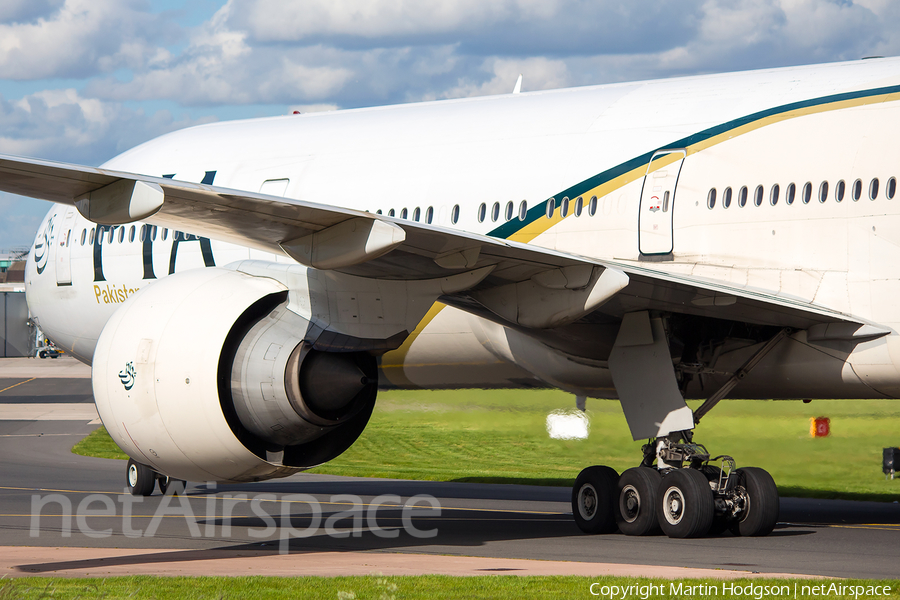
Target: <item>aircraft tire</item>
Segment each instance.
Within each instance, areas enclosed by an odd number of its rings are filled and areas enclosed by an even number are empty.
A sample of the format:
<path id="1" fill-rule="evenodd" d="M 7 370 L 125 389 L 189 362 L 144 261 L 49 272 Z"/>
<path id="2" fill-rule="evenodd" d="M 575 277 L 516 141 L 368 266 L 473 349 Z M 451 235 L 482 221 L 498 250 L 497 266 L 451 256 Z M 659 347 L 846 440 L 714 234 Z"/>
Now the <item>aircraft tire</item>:
<path id="1" fill-rule="evenodd" d="M 661 479 L 658 469 L 644 467 L 628 468 L 618 479 L 617 490 L 616 520 L 619 529 L 624 535 L 640 536 L 658 533 L 660 529 L 655 504 Z"/>
<path id="2" fill-rule="evenodd" d="M 138 463 L 132 459 L 129 459 L 126 472 L 126 482 L 130 493 L 134 496 L 151 496 L 156 484 L 157 474 L 148 466 Z"/>
<path id="3" fill-rule="evenodd" d="M 670 538 L 689 538 L 702 537 L 709 532 L 714 516 L 714 499 L 706 476 L 698 470 L 687 468 L 679 468 L 663 476 L 659 486 L 656 505 L 658 522 L 663 532 Z"/>
<path id="4" fill-rule="evenodd" d="M 735 471 L 738 478 L 737 485 L 745 490 L 748 505 L 743 512 L 740 518 L 732 524 L 730 528 L 733 534 L 739 536 L 765 536 L 772 532 L 778 520 L 780 505 L 779 495 L 774 480 L 768 472 L 760 468 L 750 467 L 744 467 Z"/>
<path id="5" fill-rule="evenodd" d="M 164 495 L 170 491 L 172 495 L 183 495 L 187 483 L 183 480 L 176 479 L 166 476 L 159 475 L 158 480 L 158 485 L 161 493 Z"/>
<path id="6" fill-rule="evenodd" d="M 616 531 L 615 507 L 617 500 L 617 488 L 618 474 L 612 468 L 605 466 L 591 466 L 583 470 L 576 479 L 572 494 L 572 509 L 574 518 L 577 525 L 583 532 L 591 534 L 610 533 Z"/>

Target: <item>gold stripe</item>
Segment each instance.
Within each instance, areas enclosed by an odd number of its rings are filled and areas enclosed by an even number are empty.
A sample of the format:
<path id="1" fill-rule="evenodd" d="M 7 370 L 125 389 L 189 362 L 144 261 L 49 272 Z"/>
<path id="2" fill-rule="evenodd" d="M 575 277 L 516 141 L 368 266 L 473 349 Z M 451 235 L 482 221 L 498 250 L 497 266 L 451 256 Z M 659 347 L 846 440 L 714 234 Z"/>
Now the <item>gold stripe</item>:
<path id="1" fill-rule="evenodd" d="M 381 366 L 381 371 L 392 384 L 399 387 L 407 387 L 415 385 L 406 377 L 404 370 L 404 363 L 411 346 L 429 323 L 447 306 L 442 303 L 435 302 L 413 331 L 398 349 L 388 352 L 382 357 Z"/>
<path id="2" fill-rule="evenodd" d="M 877 96 L 868 96 L 801 108 L 761 118 L 683 148 L 672 147 L 671 150 L 685 150 L 688 156 L 764 127 L 799 117 L 881 103 L 900 101 L 900 93 L 890 93 Z M 648 173 L 668 165 L 676 160 L 676 153 L 653 160 L 652 169 L 648 169 L 648 165 L 642 165 L 599 185 L 583 194 L 582 197 L 596 196 L 601 198 L 643 177 Z M 563 220 L 557 209 L 552 219 L 538 218 L 510 236 L 510 240 L 524 243 L 528 243 Z"/>

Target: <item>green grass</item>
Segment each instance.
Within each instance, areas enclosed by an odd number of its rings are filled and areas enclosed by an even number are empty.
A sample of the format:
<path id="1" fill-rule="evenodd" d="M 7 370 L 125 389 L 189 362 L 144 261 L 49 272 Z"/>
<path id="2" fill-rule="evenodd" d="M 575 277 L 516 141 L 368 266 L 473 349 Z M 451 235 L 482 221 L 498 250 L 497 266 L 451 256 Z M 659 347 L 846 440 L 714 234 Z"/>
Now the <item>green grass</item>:
<path id="1" fill-rule="evenodd" d="M 591 598 L 590 585 L 596 582 L 595 592 L 602 586 L 662 585 L 662 594 L 644 594 L 651 598 L 720 598 L 730 596 L 722 585 L 757 586 L 774 586 L 787 585 L 791 591 L 795 585 L 822 585 L 822 581 L 773 579 L 738 580 L 727 582 L 710 579 L 680 580 L 673 582 L 667 580 L 614 577 L 526 577 L 493 575 L 470 577 L 427 576 L 403 577 L 385 577 L 377 576 L 325 578 L 317 577 L 195 577 L 114 577 L 102 579 L 26 578 L 0 582 L 0 600 L 10 600 L 14 598 L 57 599 L 96 597 L 107 599 L 132 598 L 194 600 L 257 599 L 274 600 L 319 599 L 358 600 L 377 599 L 382 600 L 451 599 Z M 859 594 L 858 599 L 898 598 L 898 583 L 894 580 L 842 580 L 836 585 L 857 586 L 890 586 L 891 594 L 874 596 Z M 685 586 L 710 585 L 718 594 L 685 593 Z M 831 599 L 854 598 L 853 594 L 828 594 Z M 798 598 L 821 598 L 815 595 L 798 593 Z M 632 593 L 627 598 L 640 598 L 640 594 Z M 677 593 L 679 584 L 683 584 L 681 595 Z M 753 594 L 734 597 L 754 598 Z"/>
<path id="2" fill-rule="evenodd" d="M 617 401 L 587 400 L 591 426 L 589 440 L 550 440 L 544 427 L 547 414 L 553 410 L 574 408 L 574 397 L 563 392 L 542 390 L 510 391 L 466 390 L 462 391 L 395 391 L 382 393 L 370 423 L 360 439 L 343 455 L 311 472 L 356 476 L 427 480 L 517 483 L 569 486 L 583 467 L 602 463 L 621 471 L 640 462 L 642 441 L 633 442 Z M 728 453 L 735 457 L 739 465 L 760 466 L 771 472 L 783 496 L 858 499 L 892 501 L 900 499 L 900 480 L 886 481 L 881 471 L 881 448 L 900 445 L 900 402 L 865 400 L 786 402 L 728 400 L 716 407 L 697 428 L 695 440 L 705 444 L 713 454 Z M 74 453 L 111 458 L 125 458 L 102 428 L 75 445 Z M 809 436 L 809 418 L 823 415 L 831 418 L 831 437 L 814 439 Z"/>

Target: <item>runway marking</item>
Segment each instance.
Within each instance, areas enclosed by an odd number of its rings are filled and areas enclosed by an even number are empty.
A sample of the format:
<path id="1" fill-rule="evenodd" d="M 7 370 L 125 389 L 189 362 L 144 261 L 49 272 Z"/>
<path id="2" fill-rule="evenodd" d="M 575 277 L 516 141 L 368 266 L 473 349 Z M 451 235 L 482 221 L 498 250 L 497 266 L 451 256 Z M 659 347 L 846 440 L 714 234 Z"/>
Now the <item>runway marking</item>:
<path id="1" fill-rule="evenodd" d="M 84 437 L 84 433 L 60 433 L 52 434 L 39 433 L 35 434 L 4 434 L 0 435 L 0 438 L 13 437 L 40 437 L 63 436 L 77 436 Z"/>
<path id="2" fill-rule="evenodd" d="M 458 511 L 547 515 L 562 516 L 572 514 L 568 512 L 478 508 L 454 507 L 441 506 L 441 511 Z M 0 490 L 50 492 L 80 494 L 102 494 L 118 496 L 127 496 L 132 494 L 125 492 L 93 491 L 53 489 L 0 486 Z M 429 506 L 419 505 L 380 504 L 318 501 L 320 505 L 343 506 L 356 506 L 365 507 L 378 506 L 384 508 L 416 508 L 426 510 L 431 510 Z M 201 500 L 206 501 L 211 497 L 223 501 L 245 502 L 251 499 L 249 494 L 244 493 L 247 498 L 233 497 L 221 497 L 204 494 L 185 495 L 183 497 L 189 500 Z M 309 504 L 301 500 L 286 500 L 277 498 L 275 499 L 261 499 L 261 502 Z"/>
<path id="3" fill-rule="evenodd" d="M 36 377 L 32 377 L 32 378 L 25 380 L 7 387 L 1 390 L 0 389 L 0 393 L 2 393 L 8 390 L 23 384 L 34 380 L 38 378 Z"/>
<path id="4" fill-rule="evenodd" d="M 842 525 L 833 524 L 829 525 L 825 525 L 826 527 L 837 528 L 862 529 L 872 530 L 895 531 L 900 531 L 900 524 L 871 524 L 849 525 Z"/>

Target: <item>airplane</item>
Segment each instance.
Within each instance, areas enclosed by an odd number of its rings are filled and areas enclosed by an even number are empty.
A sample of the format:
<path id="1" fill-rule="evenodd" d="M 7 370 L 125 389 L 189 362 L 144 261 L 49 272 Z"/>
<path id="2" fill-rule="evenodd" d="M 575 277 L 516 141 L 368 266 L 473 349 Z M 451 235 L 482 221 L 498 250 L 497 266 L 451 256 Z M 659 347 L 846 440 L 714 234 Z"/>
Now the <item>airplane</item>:
<path id="1" fill-rule="evenodd" d="M 695 425 L 723 399 L 900 398 L 900 197 L 900 58 L 876 59 L 213 123 L 170 133 L 121 154 L 98 168 L 17 157 L 0 157 L 0 190 L 54 202 L 40 227 L 26 267 L 27 301 L 36 322 L 57 345 L 91 366 L 96 407 L 113 440 L 131 457 L 126 475 L 132 493 L 146 496 L 176 480 L 247 482 L 283 477 L 326 462 L 350 447 L 367 425 L 379 390 L 554 387 L 583 397 L 619 399 L 634 440 L 647 439 L 637 466 L 620 474 L 605 465 L 590 466 L 579 474 L 572 491 L 573 517 L 583 532 L 694 537 L 728 529 L 742 536 L 768 535 L 778 520 L 779 494 L 769 473 L 710 453 L 692 437 Z M 705 400 L 693 412 L 684 399 Z"/>

